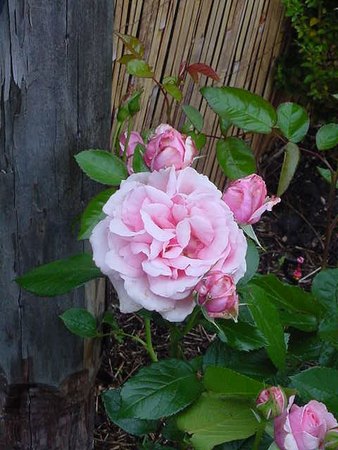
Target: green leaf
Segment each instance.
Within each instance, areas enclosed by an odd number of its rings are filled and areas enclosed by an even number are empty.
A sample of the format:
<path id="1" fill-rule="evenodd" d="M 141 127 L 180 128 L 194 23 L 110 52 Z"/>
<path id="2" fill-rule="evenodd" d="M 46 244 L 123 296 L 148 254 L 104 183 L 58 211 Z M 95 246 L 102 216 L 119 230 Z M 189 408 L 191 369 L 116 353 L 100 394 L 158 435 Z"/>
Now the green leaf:
<path id="1" fill-rule="evenodd" d="M 102 219 L 106 217 L 105 213 L 102 210 L 103 207 L 108 200 L 114 193 L 116 189 L 109 189 L 101 192 L 93 198 L 89 202 L 81 217 L 80 230 L 78 236 L 78 240 L 89 239 L 93 229 Z"/>
<path id="2" fill-rule="evenodd" d="M 128 108 L 131 117 L 132 117 L 138 112 L 140 111 L 141 107 L 141 98 L 143 91 L 142 89 L 135 91 L 128 100 L 126 104 Z"/>
<path id="3" fill-rule="evenodd" d="M 234 137 L 230 137 L 224 140 L 218 140 L 216 145 L 217 159 L 223 171 L 227 177 L 233 180 L 255 173 L 256 167 L 255 159 L 251 148 L 241 139 Z"/>
<path id="4" fill-rule="evenodd" d="M 130 35 L 124 34 L 118 33 L 120 32 L 115 32 L 116 35 L 121 39 L 128 50 L 138 57 L 142 57 L 144 53 L 144 45 L 135 37 Z"/>
<path id="5" fill-rule="evenodd" d="M 316 317 L 312 315 L 308 315 L 300 313 L 285 311 L 280 311 L 280 316 L 281 322 L 284 327 L 292 327 L 307 332 L 316 331 L 318 327 L 318 323 Z"/>
<path id="6" fill-rule="evenodd" d="M 334 315 L 330 316 L 327 317 L 322 320 L 319 327 L 319 334 L 320 338 L 324 341 L 329 342 L 336 348 L 338 349 L 338 317 L 336 312 Z"/>
<path id="7" fill-rule="evenodd" d="M 248 351 L 258 349 L 266 346 L 267 342 L 263 336 L 257 328 L 245 322 L 235 322 L 227 320 L 221 320 L 217 322 L 224 335 L 219 337 L 233 348 L 242 351 Z"/>
<path id="8" fill-rule="evenodd" d="M 202 131 L 204 122 L 203 116 L 201 114 L 197 109 L 192 106 L 188 105 L 182 105 L 182 108 L 187 117 L 193 125 L 196 130 L 200 132 Z"/>
<path id="9" fill-rule="evenodd" d="M 258 328 L 266 340 L 267 342 L 266 350 L 271 360 L 278 369 L 283 369 L 285 365 L 286 351 L 286 347 L 284 339 L 284 333 L 277 310 L 273 303 L 270 302 L 265 290 L 257 286 L 253 285 L 248 290 L 246 297 L 249 309 Z"/>
<path id="10" fill-rule="evenodd" d="M 213 448 L 215 449 L 213 450 L 251 450 L 253 449 L 254 441 L 254 437 L 250 437 L 250 438 L 243 440 L 238 440 L 227 443 L 224 444 Z M 262 438 L 259 448 L 260 450 L 264 450 L 268 449 L 269 445 L 271 444 L 272 438 L 268 435 L 265 433 Z M 275 450 L 279 450 L 277 447 Z"/>
<path id="11" fill-rule="evenodd" d="M 127 62 L 127 72 L 131 75 L 142 78 L 152 78 L 154 75 L 149 65 L 144 60 L 138 59 L 134 59 Z"/>
<path id="12" fill-rule="evenodd" d="M 223 117 L 219 116 L 219 124 L 222 136 L 226 137 L 227 135 L 227 133 L 232 124 L 231 123 L 230 119 L 229 121 L 224 115 Z"/>
<path id="13" fill-rule="evenodd" d="M 297 389 L 302 399 L 306 402 L 312 399 L 325 403 L 329 410 L 334 414 L 338 414 L 338 372 L 336 369 L 321 367 L 314 367 L 300 373 L 291 377 L 293 386 Z"/>
<path id="14" fill-rule="evenodd" d="M 111 311 L 106 311 L 102 319 L 102 324 L 106 324 L 109 325 L 112 330 L 120 330 L 120 328 L 115 317 Z"/>
<path id="15" fill-rule="evenodd" d="M 20 277 L 16 278 L 16 282 L 23 288 L 28 291 L 39 296 L 51 297 L 64 294 L 75 288 L 79 287 L 88 281 L 102 276 L 101 272 L 95 265 L 90 254 L 82 253 L 66 259 L 54 261 L 54 262 L 37 267 Z"/>
<path id="16" fill-rule="evenodd" d="M 322 168 L 318 166 L 316 167 L 319 173 L 327 183 L 331 184 L 332 182 L 332 174 L 330 170 L 328 169 Z M 338 190 L 338 180 L 336 183 L 336 187 Z"/>
<path id="17" fill-rule="evenodd" d="M 333 269 L 329 269 L 323 270 L 316 275 L 313 281 L 312 286 L 312 293 L 324 308 L 328 310 L 330 314 L 334 313 L 337 314 L 338 310 L 338 268 Z"/>
<path id="18" fill-rule="evenodd" d="M 204 369 L 210 365 L 215 366 L 229 367 L 246 375 L 260 379 L 267 379 L 271 377 L 275 374 L 275 369 L 268 358 L 264 350 L 245 352 L 240 352 L 232 349 L 224 343 L 219 341 L 217 341 L 209 346 L 203 358 Z"/>
<path id="19" fill-rule="evenodd" d="M 277 124 L 280 129 L 286 138 L 290 141 L 294 143 L 300 142 L 304 138 L 308 131 L 310 122 L 307 112 L 300 105 L 291 102 L 287 102 L 280 105 L 277 110 Z"/>
<path id="20" fill-rule="evenodd" d="M 238 399 L 234 400 L 226 399 L 211 393 L 204 393 L 197 402 L 178 416 L 177 423 L 178 427 L 192 435 L 191 440 L 193 446 L 195 450 L 211 450 L 215 445 L 251 436 L 257 431 L 258 423 L 251 409 L 251 404 Z"/>
<path id="21" fill-rule="evenodd" d="M 102 395 L 102 397 L 106 413 L 111 421 L 128 433 L 133 435 L 140 436 L 156 431 L 158 425 L 157 421 L 151 420 L 145 420 L 130 418 L 120 418 L 119 416 L 121 405 L 120 389 L 115 389 L 106 391 Z"/>
<path id="22" fill-rule="evenodd" d="M 120 64 L 125 65 L 130 61 L 134 59 L 138 59 L 139 57 L 138 55 L 134 54 L 128 54 L 124 55 L 116 61 Z"/>
<path id="23" fill-rule="evenodd" d="M 260 242 L 258 239 L 258 238 L 252 225 L 248 224 L 239 224 L 240 227 L 249 238 L 258 246 L 265 251 Z"/>
<path id="24" fill-rule="evenodd" d="M 86 150 L 75 155 L 75 158 L 80 167 L 86 174 L 89 178 L 101 183 L 114 186 L 118 186 L 122 180 L 127 179 L 128 173 L 124 163 L 119 158 L 112 154 L 102 150 Z"/>
<path id="25" fill-rule="evenodd" d="M 213 392 L 220 393 L 230 396 L 242 396 L 251 398 L 251 397 L 255 398 L 258 394 L 265 386 L 264 384 L 230 369 L 223 367 L 207 367 L 204 378 L 204 385 L 206 389 Z"/>
<path id="26" fill-rule="evenodd" d="M 330 124 L 323 125 L 318 131 L 316 135 L 316 144 L 318 149 L 321 150 L 327 150 L 332 148 L 338 145 L 338 124 L 334 123 L 330 123 Z"/>
<path id="27" fill-rule="evenodd" d="M 206 142 L 206 138 L 205 134 L 201 133 L 195 133 L 194 131 L 190 131 L 186 133 L 186 134 L 190 136 L 195 144 L 196 147 L 198 151 L 201 151 L 204 146 L 205 146 Z"/>
<path id="28" fill-rule="evenodd" d="M 169 83 L 165 83 L 162 85 L 168 94 L 169 93 L 176 101 L 180 102 L 182 100 L 183 96 L 182 92 L 181 91 L 175 84 Z"/>
<path id="29" fill-rule="evenodd" d="M 295 144 L 291 142 L 286 144 L 285 148 L 283 164 L 281 170 L 277 191 L 277 196 L 281 196 L 285 192 L 289 186 L 293 178 L 300 159 L 300 152 L 299 147 Z"/>
<path id="30" fill-rule="evenodd" d="M 148 367 L 142 368 L 137 375 L 128 380 L 124 385 L 121 391 L 122 405 L 121 417 L 134 417 L 142 419 L 157 419 L 161 417 L 172 415 L 186 407 L 198 398 L 203 388 L 190 364 L 184 361 L 172 359 L 154 363 Z"/>
<path id="31" fill-rule="evenodd" d="M 78 308 L 73 308 L 66 310 L 63 314 L 59 316 L 64 323 L 68 330 L 74 334 L 83 338 L 92 338 L 98 336 L 97 326 L 95 317 L 88 311 L 86 309 Z"/>
<path id="32" fill-rule="evenodd" d="M 183 442 L 184 436 L 185 438 L 185 433 L 178 429 L 176 422 L 176 417 L 174 416 L 170 418 L 166 418 L 164 425 L 161 431 L 161 435 L 166 439 L 172 441 L 174 441 Z"/>
<path id="33" fill-rule="evenodd" d="M 136 450 L 176 450 L 176 448 L 167 445 L 167 444 L 164 446 L 157 443 L 147 442 L 143 444 L 141 444 L 143 445 Z"/>
<path id="34" fill-rule="evenodd" d="M 255 244 L 251 239 L 247 239 L 247 243 L 246 262 L 246 267 L 247 265 L 246 271 L 244 277 L 240 279 L 239 284 L 239 285 L 243 285 L 249 282 L 252 277 L 254 276 L 257 271 L 259 263 L 259 253 Z"/>
<path id="35" fill-rule="evenodd" d="M 280 281 L 275 275 L 269 274 L 270 275 L 257 276 L 248 284 L 254 284 L 263 288 L 270 300 L 279 307 L 284 308 L 288 311 L 292 312 L 293 311 L 318 316 L 321 312 L 321 307 L 314 297 L 314 296 L 297 286 L 291 286 Z"/>
<path id="36" fill-rule="evenodd" d="M 133 160 L 133 169 L 135 173 L 142 172 L 149 172 L 149 167 L 145 164 L 144 159 L 144 155 L 145 147 L 141 144 L 137 144 L 134 151 Z"/>
<path id="37" fill-rule="evenodd" d="M 202 95 L 205 97 L 209 105 L 215 113 L 229 120 L 235 125 L 245 130 L 260 133 L 270 133 L 277 119 L 276 113 L 271 104 L 261 97 L 246 90 L 232 87 L 203 87 L 201 90 Z"/>

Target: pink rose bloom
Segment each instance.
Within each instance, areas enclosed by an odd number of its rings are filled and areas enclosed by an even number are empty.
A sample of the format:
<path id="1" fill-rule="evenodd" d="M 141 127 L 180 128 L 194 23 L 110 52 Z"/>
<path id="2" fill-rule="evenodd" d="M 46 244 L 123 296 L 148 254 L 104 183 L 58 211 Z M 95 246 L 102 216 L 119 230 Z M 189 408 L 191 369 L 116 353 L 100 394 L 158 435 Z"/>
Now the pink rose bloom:
<path id="1" fill-rule="evenodd" d="M 244 274 L 246 269 L 245 257 L 247 246 L 245 237 L 234 220 L 231 212 L 221 198 L 222 194 L 208 178 L 190 167 L 176 172 L 173 167 L 159 171 L 134 174 L 121 183 L 120 189 L 110 197 L 102 209 L 107 216 L 94 228 L 90 240 L 93 250 L 93 257 L 96 264 L 111 280 L 119 296 L 121 312 L 135 312 L 142 308 L 158 311 L 164 318 L 174 322 L 183 321 L 194 309 L 193 289 L 202 277 L 217 263 L 224 273 L 231 275 L 236 283 Z"/>
<path id="2" fill-rule="evenodd" d="M 236 286 L 232 277 L 223 273 L 218 271 L 216 272 L 212 270 L 203 277 L 201 281 L 197 285 L 195 290 L 198 294 L 198 302 L 203 305 L 208 315 L 213 318 L 230 318 L 237 319 L 238 313 L 238 296 L 236 292 Z"/>
<path id="3" fill-rule="evenodd" d="M 130 134 L 129 138 L 128 145 L 126 152 L 127 158 L 127 165 L 128 173 L 131 174 L 134 172 L 133 169 L 133 157 L 137 144 L 145 145 L 143 140 L 141 136 L 138 132 L 132 131 Z M 123 156 L 127 139 L 127 133 L 125 133 L 120 136 L 120 155 Z"/>
<path id="4" fill-rule="evenodd" d="M 262 390 L 256 400 L 256 404 L 257 408 L 267 420 L 278 416 L 282 414 L 286 410 L 287 404 L 287 398 L 284 392 L 280 387 L 272 386 L 272 387 Z"/>
<path id="5" fill-rule="evenodd" d="M 155 133 L 148 142 L 144 157 L 145 162 L 152 171 L 174 166 L 176 170 L 185 168 L 191 165 L 194 158 L 198 153 L 194 143 L 190 136 L 186 137 L 170 126 L 166 124 L 162 124 L 156 128 Z"/>
<path id="6" fill-rule="evenodd" d="M 260 217 L 266 210 L 271 211 L 273 206 L 280 202 L 280 198 L 275 196 L 271 197 L 267 197 L 267 190 L 264 180 L 259 176 L 254 174 L 231 182 L 223 195 L 223 199 L 233 213 L 236 220 L 242 224 L 253 224 L 259 221 Z"/>
<path id="7" fill-rule="evenodd" d="M 331 413 L 329 413 L 325 405 L 315 400 L 311 400 L 309 403 L 302 407 L 293 404 L 294 396 L 289 398 L 289 405 L 287 409 L 282 415 L 274 419 L 274 427 L 275 441 L 280 450 L 313 450 L 324 449 L 324 440 L 328 431 L 338 425 L 337 421 Z"/>

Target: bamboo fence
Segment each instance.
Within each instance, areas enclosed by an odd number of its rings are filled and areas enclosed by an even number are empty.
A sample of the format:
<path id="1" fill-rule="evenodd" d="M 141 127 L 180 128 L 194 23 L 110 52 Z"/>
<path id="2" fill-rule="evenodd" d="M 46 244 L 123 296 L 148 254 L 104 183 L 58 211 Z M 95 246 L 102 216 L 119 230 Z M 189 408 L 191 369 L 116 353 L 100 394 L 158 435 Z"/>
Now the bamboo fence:
<path id="1" fill-rule="evenodd" d="M 211 135 L 219 135 L 217 118 L 202 98 L 199 89 L 202 85 L 224 85 L 241 87 L 261 95 L 271 101 L 273 96 L 273 74 L 276 60 L 283 46 L 284 24 L 283 8 L 281 0 L 116 0 L 114 31 L 138 37 L 145 45 L 145 58 L 155 72 L 155 77 L 160 80 L 166 75 L 177 75 L 181 61 L 186 61 L 190 64 L 200 62 L 210 65 L 220 76 L 221 81 L 217 83 L 202 76 L 198 87 L 188 77 L 185 84 L 183 104 L 189 104 L 199 109 L 204 116 L 205 124 L 204 131 Z M 123 42 L 114 35 L 112 96 L 113 117 L 124 96 L 134 87 L 144 86 L 142 111 L 138 115 L 133 129 L 140 130 L 155 127 L 164 120 L 163 108 L 164 98 L 152 80 L 136 79 L 127 74 L 125 67 L 115 61 L 124 53 Z M 221 189 L 224 185 L 224 177 L 216 161 L 213 139 L 209 139 L 203 153 L 204 157 L 199 160 L 196 168 L 211 178 Z M 255 150 L 260 151 L 264 141 L 260 136 L 246 136 Z M 177 111 L 173 126 L 181 126 L 184 121 L 184 112 Z M 231 134 L 235 134 L 239 131 L 234 129 Z"/>

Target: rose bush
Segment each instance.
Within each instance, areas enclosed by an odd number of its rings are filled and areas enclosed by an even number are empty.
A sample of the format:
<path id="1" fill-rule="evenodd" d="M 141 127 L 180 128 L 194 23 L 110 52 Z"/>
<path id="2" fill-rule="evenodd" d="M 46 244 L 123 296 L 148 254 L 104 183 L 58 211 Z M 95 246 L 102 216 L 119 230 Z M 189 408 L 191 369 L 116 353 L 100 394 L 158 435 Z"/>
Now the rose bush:
<path id="1" fill-rule="evenodd" d="M 144 308 L 157 311 L 165 318 L 171 321 L 182 321 L 193 309 L 195 305 L 192 293 L 198 282 L 212 268 L 232 277 L 235 284 L 244 275 L 246 268 L 245 258 L 247 245 L 245 237 L 234 220 L 231 212 L 221 198 L 222 194 L 208 178 L 189 167 L 178 172 L 173 168 L 147 173 L 133 174 L 121 184 L 120 190 L 114 193 L 102 209 L 107 216 L 94 229 L 90 240 L 93 250 L 93 257 L 96 264 L 111 280 L 118 294 L 121 312 L 132 312 Z"/>
<path id="2" fill-rule="evenodd" d="M 280 450 L 320 450 L 325 448 L 324 443 L 327 432 L 331 429 L 338 426 L 337 422 L 333 415 L 329 412 L 324 404 L 313 399 L 303 407 L 293 404 L 294 396 L 289 398 L 289 404 L 287 409 L 282 415 L 275 418 L 274 424 L 275 440 Z"/>
<path id="3" fill-rule="evenodd" d="M 194 143 L 191 137 L 183 135 L 168 124 L 161 124 L 156 129 L 154 134 L 150 139 L 146 147 L 144 158 L 145 162 L 151 170 L 158 170 L 169 167 L 174 166 L 176 170 L 185 168 L 191 165 L 195 156 L 197 156 L 198 152 Z"/>
<path id="4" fill-rule="evenodd" d="M 242 224 L 254 224 L 258 222 L 262 214 L 266 211 L 271 211 L 273 206 L 280 202 L 280 198 L 274 196 L 272 197 L 267 197 L 267 189 L 264 181 L 257 173 L 231 182 L 223 195 L 223 199 L 234 214 L 237 221 Z"/>

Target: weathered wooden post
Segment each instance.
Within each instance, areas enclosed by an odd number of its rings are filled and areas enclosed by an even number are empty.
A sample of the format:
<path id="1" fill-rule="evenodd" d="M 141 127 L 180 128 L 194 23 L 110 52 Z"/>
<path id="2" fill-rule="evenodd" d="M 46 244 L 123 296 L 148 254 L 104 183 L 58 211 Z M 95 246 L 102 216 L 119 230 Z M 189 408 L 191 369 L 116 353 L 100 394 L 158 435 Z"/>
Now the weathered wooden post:
<path id="1" fill-rule="evenodd" d="M 51 299 L 37 298 L 20 290 L 13 279 L 37 265 L 80 252 L 82 247 L 71 230 L 72 222 L 83 208 L 93 189 L 91 183 L 83 179 L 72 155 L 86 148 L 109 148 L 112 23 L 113 0 L 87 1 L 0 0 L 0 296 L 0 450 L 90 450 L 93 445 L 93 383 L 98 362 L 96 344 L 85 342 L 69 334 L 57 316 L 71 306 L 99 309 L 103 301 L 96 289 L 90 289 L 90 296 L 81 288 L 71 295 Z"/>

